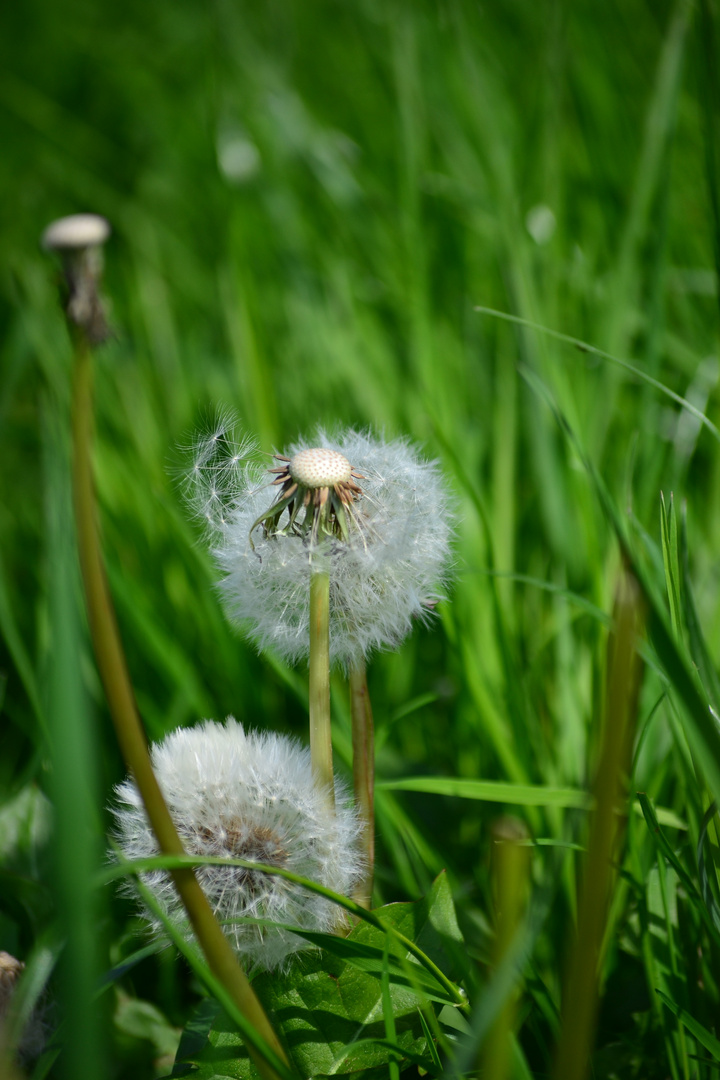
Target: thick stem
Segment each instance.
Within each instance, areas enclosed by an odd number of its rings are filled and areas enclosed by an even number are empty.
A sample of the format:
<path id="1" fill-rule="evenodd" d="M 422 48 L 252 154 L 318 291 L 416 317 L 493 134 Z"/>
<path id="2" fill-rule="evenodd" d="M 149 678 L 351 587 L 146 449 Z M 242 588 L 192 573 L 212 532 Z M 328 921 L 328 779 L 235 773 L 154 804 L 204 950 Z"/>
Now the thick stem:
<path id="1" fill-rule="evenodd" d="M 374 728 L 371 704 L 369 696 L 364 658 L 360 657 L 351 667 L 349 675 L 353 754 L 353 771 L 355 798 L 363 826 L 361 842 L 366 862 L 364 875 L 354 895 L 355 901 L 370 910 L 373 887 L 375 843 L 374 820 Z"/>
<path id="2" fill-rule="evenodd" d="M 602 946 L 616 875 L 614 867 L 621 863 L 625 821 L 617 809 L 626 807 L 627 784 L 636 724 L 642 669 L 637 647 L 644 619 L 643 604 L 638 584 L 629 570 L 624 570 L 618 584 L 613 615 L 613 629 L 608 642 L 608 670 L 604 721 L 599 763 L 594 786 L 595 803 L 578 912 L 577 939 L 569 962 L 563 997 L 561 1032 L 553 1076 L 558 1080 L 583 1080 L 588 1075 L 590 1055 L 594 1040 L 601 975 Z"/>
<path id="3" fill-rule="evenodd" d="M 309 705 L 310 743 L 313 773 L 317 782 L 326 788 L 330 800 L 334 805 L 334 785 L 331 728 L 329 666 L 329 570 L 314 567 L 311 574 L 310 593 Z"/>
<path id="4" fill-rule="evenodd" d="M 493 966 L 496 972 L 507 961 L 522 921 L 528 893 L 530 862 L 529 849 L 526 845 L 528 834 L 524 824 L 516 818 L 508 817 L 495 822 L 492 828 L 492 870 L 496 905 L 495 938 L 493 953 Z M 510 1074 L 513 1029 L 517 1007 L 518 994 L 516 986 L 508 994 L 490 1030 L 481 1054 L 481 1073 L 486 1080 L 506 1080 Z"/>
<path id="5" fill-rule="evenodd" d="M 103 563 L 96 523 L 91 458 L 92 432 L 92 369 L 90 349 L 83 333 L 74 333 L 75 361 L 73 404 L 73 485 L 78 546 L 90 628 L 98 666 L 105 690 L 121 752 L 134 777 L 154 833 L 163 853 L 173 855 L 185 853 L 153 771 L 124 656 Z M 175 869 L 171 874 L 211 970 L 226 989 L 276 1059 L 287 1068 L 287 1057 L 262 1007 L 241 968 L 192 869 Z M 277 1080 L 281 1073 L 268 1062 L 261 1050 L 248 1044 L 248 1050 L 261 1076 L 266 1080 Z"/>

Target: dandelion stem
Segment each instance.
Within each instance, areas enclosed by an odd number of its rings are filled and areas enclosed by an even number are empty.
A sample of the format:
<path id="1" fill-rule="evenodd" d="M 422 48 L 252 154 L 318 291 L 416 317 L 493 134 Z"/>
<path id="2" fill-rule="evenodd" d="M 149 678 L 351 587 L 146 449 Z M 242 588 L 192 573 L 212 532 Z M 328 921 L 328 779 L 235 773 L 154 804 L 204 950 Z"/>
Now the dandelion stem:
<path id="1" fill-rule="evenodd" d="M 355 901 L 370 910 L 372 897 L 374 869 L 374 730 L 372 710 L 367 683 L 365 660 L 360 655 L 350 669 L 349 677 L 352 730 L 354 787 L 356 803 L 363 823 L 361 844 L 366 860 L 364 877 L 355 893 Z"/>
<path id="2" fill-rule="evenodd" d="M 330 800 L 334 803 L 334 787 L 330 708 L 329 661 L 329 571 L 324 568 L 313 568 L 310 584 L 310 639 L 309 662 L 309 704 L 310 746 L 313 772 L 316 780 L 328 790 Z"/>
<path id="3" fill-rule="evenodd" d="M 183 855 L 183 848 L 152 769 L 144 732 L 138 712 L 121 643 L 102 558 L 96 521 L 91 456 L 93 418 L 92 401 L 92 354 L 85 332 L 71 324 L 75 355 L 73 402 L 73 485 L 78 546 L 90 628 L 97 661 L 122 754 L 134 777 L 160 848 L 167 855 Z M 278 1059 L 282 1067 L 287 1065 L 286 1055 L 260 1003 L 241 968 L 192 870 L 174 869 L 171 874 L 211 970 L 230 995 L 271 1053 L 266 1056 Z M 263 1080 L 278 1080 L 282 1073 L 270 1064 L 262 1050 L 249 1044 L 248 1050 Z"/>

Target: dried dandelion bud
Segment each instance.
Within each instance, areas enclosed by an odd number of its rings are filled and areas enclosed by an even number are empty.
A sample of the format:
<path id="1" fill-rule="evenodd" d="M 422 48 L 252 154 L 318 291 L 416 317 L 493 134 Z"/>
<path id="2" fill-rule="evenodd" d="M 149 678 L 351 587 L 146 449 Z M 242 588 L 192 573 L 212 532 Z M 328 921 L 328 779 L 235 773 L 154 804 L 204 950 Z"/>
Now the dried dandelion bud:
<path id="1" fill-rule="evenodd" d="M 325 792 L 313 781 L 309 751 L 292 739 L 271 733 L 247 732 L 231 716 L 224 725 L 206 721 L 190 729 L 178 729 L 152 748 L 152 764 L 176 827 L 188 854 L 245 859 L 291 871 L 343 894 L 351 893 L 362 872 L 362 858 L 358 850 L 359 823 L 344 787 L 336 781 L 336 810 L 329 808 Z M 242 867 L 211 865 L 197 867 L 198 879 L 236 951 L 254 967 L 272 969 L 282 965 L 292 953 L 309 947 L 303 939 L 284 929 L 238 921 L 245 918 L 264 919 L 330 933 L 342 923 L 342 908 L 280 877 Z M 159 854 L 134 781 L 129 778 L 115 790 L 120 804 L 114 808 L 117 839 L 126 858 L 137 859 Z M 155 871 L 141 875 L 169 919 L 190 936 L 185 914 L 168 873 Z M 153 931 L 162 934 L 162 924 L 147 912 Z"/>
<path id="2" fill-rule="evenodd" d="M 346 667 L 377 649 L 397 647 L 411 630 L 414 619 L 428 620 L 448 578 L 453 517 L 447 484 L 436 462 L 424 460 L 407 440 L 384 441 L 368 432 L 349 430 L 333 436 L 320 429 L 311 444 L 301 443 L 276 456 L 270 488 L 280 488 L 274 501 L 268 490 L 267 472 L 237 453 L 227 425 L 223 425 L 198 444 L 188 484 L 191 501 L 209 527 L 217 562 L 225 576 L 220 585 L 228 613 L 261 648 L 272 647 L 290 663 L 307 657 L 309 648 L 309 584 L 312 565 L 325 557 L 330 576 L 330 659 Z"/>
<path id="3" fill-rule="evenodd" d="M 56 220 L 47 227 L 43 234 L 41 244 L 47 250 L 52 250 L 64 252 L 100 246 L 106 242 L 110 235 L 110 226 L 106 219 L 96 214 L 85 213 L 72 215 Z"/>
<path id="4" fill-rule="evenodd" d="M 100 344 L 110 336 L 102 303 L 99 294 L 99 283 L 102 271 L 101 247 L 108 239 L 111 231 L 109 223 L 99 215 L 85 213 L 72 215 L 56 220 L 45 229 L 41 239 L 41 246 L 46 250 L 56 252 L 62 259 L 66 295 L 65 309 L 68 320 L 82 331 L 90 344 Z"/>

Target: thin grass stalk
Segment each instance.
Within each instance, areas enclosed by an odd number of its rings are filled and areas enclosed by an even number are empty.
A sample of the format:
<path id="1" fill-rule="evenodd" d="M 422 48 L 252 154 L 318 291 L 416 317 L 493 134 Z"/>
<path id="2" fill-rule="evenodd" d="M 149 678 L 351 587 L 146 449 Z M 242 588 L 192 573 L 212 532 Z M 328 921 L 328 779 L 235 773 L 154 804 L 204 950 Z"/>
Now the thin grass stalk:
<path id="1" fill-rule="evenodd" d="M 658 873 L 658 879 L 665 922 L 671 975 L 678 984 L 681 980 L 677 961 L 678 955 L 678 950 L 675 943 L 671 914 L 668 901 L 667 882 L 668 866 L 662 855 L 658 853 L 657 865 Z M 677 1038 L 679 1049 L 678 1055 L 682 1066 L 684 1080 L 688 1080 L 691 1074 L 687 1043 L 684 1026 L 678 1017 L 676 1023 Z"/>
<path id="2" fill-rule="evenodd" d="M 492 863 L 496 909 L 496 932 L 493 955 L 493 965 L 496 971 L 510 952 L 522 920 L 527 897 L 530 860 L 530 849 L 526 843 L 528 835 L 525 825 L 518 818 L 506 817 L 494 823 L 492 831 Z M 481 1054 L 482 1074 L 485 1080 L 506 1080 L 510 1072 L 513 1030 L 517 1008 L 517 993 L 513 990 L 507 997 L 489 1033 Z"/>
<path id="3" fill-rule="evenodd" d="M 90 346 L 82 330 L 74 330 L 73 335 L 75 358 L 73 398 L 73 480 L 76 524 L 80 561 L 91 633 L 97 661 L 122 754 L 134 777 L 159 847 L 165 854 L 182 855 L 184 850 L 151 766 L 146 739 L 135 701 L 104 569 L 96 521 L 91 458 L 93 414 L 92 405 L 92 358 Z M 171 875 L 210 968 L 267 1045 L 286 1064 L 287 1057 L 260 1003 L 237 960 L 192 869 L 173 869 Z M 279 1074 L 254 1047 L 248 1044 L 248 1050 L 263 1080 L 277 1080 Z"/>
<path id="4" fill-rule="evenodd" d="M 626 568 L 618 581 L 614 611 L 614 627 L 608 642 L 608 673 L 600 758 L 594 789 L 596 808 L 593 817 L 578 913 L 577 939 L 569 961 L 564 990 L 560 1037 L 553 1075 L 556 1080 L 583 1080 L 587 1076 L 597 1017 L 604 930 L 615 881 L 614 862 L 619 861 L 626 820 L 616 811 L 627 803 L 627 785 L 636 723 L 642 668 L 636 648 L 643 623 L 643 607 L 638 582 Z"/>
<path id="5" fill-rule="evenodd" d="M 467 1014 L 470 1008 L 467 996 L 416 943 L 392 925 L 385 922 L 376 912 L 366 910 L 349 897 L 339 894 L 317 882 L 280 867 L 248 859 L 205 856 L 156 856 L 140 859 L 126 860 L 118 865 L 107 868 L 99 878 L 100 882 L 111 881 L 128 873 L 141 874 L 147 871 L 168 868 L 180 865 L 195 866 L 235 866 L 253 870 L 265 875 L 278 877 L 298 887 L 328 899 L 348 913 L 394 939 L 426 969 L 448 993 L 454 1005 Z"/>
<path id="6" fill-rule="evenodd" d="M 334 805 L 334 783 L 330 704 L 329 647 L 329 572 L 326 568 L 313 567 L 310 584 L 310 638 L 309 661 L 309 705 L 310 747 L 313 772 L 317 782 L 327 790 L 329 799 Z"/>
<path id="7" fill-rule="evenodd" d="M 353 755 L 353 773 L 355 800 L 363 825 L 361 844 L 365 859 L 364 876 L 355 893 L 354 899 L 363 907 L 370 909 L 372 900 L 374 869 L 375 841 L 374 816 L 374 780 L 375 770 L 374 729 L 372 709 L 368 688 L 365 661 L 361 656 L 350 669 L 349 676 Z"/>

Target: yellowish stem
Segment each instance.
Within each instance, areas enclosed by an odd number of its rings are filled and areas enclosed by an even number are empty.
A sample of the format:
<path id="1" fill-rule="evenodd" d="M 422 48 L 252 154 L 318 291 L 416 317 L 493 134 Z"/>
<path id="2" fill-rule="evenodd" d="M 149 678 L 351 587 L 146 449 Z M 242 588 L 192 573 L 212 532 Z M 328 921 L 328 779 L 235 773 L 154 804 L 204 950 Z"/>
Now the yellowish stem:
<path id="1" fill-rule="evenodd" d="M 558 1080 L 583 1080 L 587 1076 L 594 1035 L 599 995 L 601 956 L 606 921 L 615 881 L 614 863 L 620 860 L 625 820 L 616 811 L 627 802 L 626 785 L 633 743 L 642 670 L 637 650 L 638 639 L 642 629 L 643 607 L 639 587 L 631 572 L 624 570 L 618 584 L 614 610 L 614 628 L 608 642 L 608 669 L 605 711 L 599 764 L 594 788 L 595 804 L 578 912 L 577 940 L 570 959 L 564 990 L 560 1038 L 553 1076 Z"/>
<path id="2" fill-rule="evenodd" d="M 330 800 L 334 806 L 334 785 L 330 706 L 329 655 L 329 571 L 324 568 L 314 568 L 311 575 L 310 592 L 309 703 L 310 745 L 313 773 L 317 782 L 326 789 Z"/>
<path id="3" fill-rule="evenodd" d="M 82 331 L 74 331 L 75 363 L 73 405 L 73 480 L 76 523 L 80 560 L 90 628 L 97 661 L 122 754 L 134 777 L 159 846 L 164 854 L 183 855 L 184 851 L 152 768 L 145 737 L 131 685 L 103 564 L 96 521 L 91 459 L 92 433 L 92 374 L 91 351 Z M 174 869 L 171 874 L 210 969 L 223 985 L 245 1017 L 278 1060 L 287 1067 L 287 1057 L 262 1007 L 213 913 L 192 869 Z M 280 1074 L 258 1049 L 248 1044 L 248 1050 L 263 1080 L 278 1080 Z"/>
<path id="4" fill-rule="evenodd" d="M 496 933 L 493 954 L 493 966 L 497 970 L 506 958 L 513 944 L 520 926 L 527 898 L 529 880 L 530 848 L 526 845 L 527 831 L 521 820 L 509 817 L 500 819 L 493 826 L 492 868 L 496 907 Z M 482 1074 L 485 1080 L 506 1080 L 510 1073 L 512 1035 L 517 1005 L 517 992 L 514 988 L 507 997 L 494 1022 L 482 1051 Z"/>
<path id="5" fill-rule="evenodd" d="M 374 730 L 372 710 L 368 691 L 365 662 L 362 656 L 350 669 L 349 677 L 352 730 L 354 787 L 356 803 L 361 817 L 363 828 L 361 844 L 365 857 L 365 870 L 363 878 L 355 892 L 354 899 L 365 908 L 370 909 L 373 889 L 375 836 L 374 827 Z"/>

